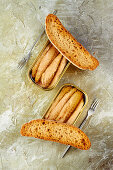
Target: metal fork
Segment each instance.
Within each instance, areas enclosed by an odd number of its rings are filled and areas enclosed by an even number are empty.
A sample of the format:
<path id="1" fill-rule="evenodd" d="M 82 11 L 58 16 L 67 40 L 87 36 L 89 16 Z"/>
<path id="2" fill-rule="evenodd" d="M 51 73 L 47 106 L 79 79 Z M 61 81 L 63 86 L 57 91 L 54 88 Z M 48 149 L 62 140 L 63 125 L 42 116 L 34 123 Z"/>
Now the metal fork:
<path id="1" fill-rule="evenodd" d="M 36 40 L 32 46 L 28 54 L 24 57 L 22 59 L 18 64 L 17 68 L 22 69 L 25 64 L 27 63 L 31 56 L 32 50 L 36 44 L 40 39 L 45 32 L 45 31 L 44 27 L 41 33 Z M 54 16 L 57 12 L 57 10 L 56 10 L 53 12 Z"/>
<path id="2" fill-rule="evenodd" d="M 86 122 L 89 118 L 91 116 L 92 116 L 98 104 L 99 104 L 98 99 L 94 99 L 87 113 L 87 115 L 83 122 L 79 127 L 80 128 L 82 128 Z M 72 146 L 68 145 L 65 150 L 61 156 L 62 159 L 66 154 L 67 152 L 71 147 Z"/>

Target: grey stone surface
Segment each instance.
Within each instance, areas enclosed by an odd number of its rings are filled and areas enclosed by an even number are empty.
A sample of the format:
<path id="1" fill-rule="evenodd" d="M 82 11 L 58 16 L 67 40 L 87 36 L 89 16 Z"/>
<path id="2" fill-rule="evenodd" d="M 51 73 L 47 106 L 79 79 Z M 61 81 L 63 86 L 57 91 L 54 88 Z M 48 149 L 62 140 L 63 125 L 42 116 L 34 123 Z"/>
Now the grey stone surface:
<path id="1" fill-rule="evenodd" d="M 44 170 L 48 169 L 53 170 L 61 169 L 70 170 L 93 170 L 91 169 L 108 170 L 113 169 L 113 1 L 111 0 L 52 0 L 8 0 L 0 0 L 0 78 L 0 169 L 5 170 L 25 170 L 23 169 L 32 170 Z M 17 64 L 20 60 L 28 51 L 40 33 L 44 24 L 46 15 L 55 9 L 59 9 L 57 15 L 64 25 L 73 35 L 81 43 L 99 60 L 100 66 L 94 71 L 83 71 L 78 69 L 71 65 L 68 69 L 58 85 L 54 90 L 47 92 L 41 90 L 28 81 L 27 72 L 33 61 L 43 45 L 45 38 L 43 38 L 34 51 L 32 56 L 29 62 L 23 70 L 21 71 L 17 69 Z M 89 103 L 84 112 L 86 112 L 92 101 L 95 96 L 99 98 L 100 104 L 85 131 L 91 141 L 92 145 L 91 149 L 87 151 L 76 150 L 72 148 L 63 159 L 60 158 L 61 154 L 65 147 L 65 146 L 56 143 L 33 139 L 20 136 L 20 129 L 22 124 L 33 119 L 41 118 L 51 100 L 57 91 L 64 83 L 72 83 L 78 86 L 85 91 L 86 91 L 89 97 Z"/>

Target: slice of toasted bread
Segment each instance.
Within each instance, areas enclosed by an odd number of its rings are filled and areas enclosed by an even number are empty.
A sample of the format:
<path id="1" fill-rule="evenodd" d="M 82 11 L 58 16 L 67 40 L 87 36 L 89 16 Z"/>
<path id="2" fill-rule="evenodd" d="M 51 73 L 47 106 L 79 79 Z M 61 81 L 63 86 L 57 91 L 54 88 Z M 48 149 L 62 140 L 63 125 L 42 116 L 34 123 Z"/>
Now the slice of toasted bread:
<path id="1" fill-rule="evenodd" d="M 21 129 L 21 134 L 22 136 L 26 136 L 33 137 L 46 140 L 58 142 L 63 144 L 70 145 L 77 148 L 84 150 L 88 150 L 90 148 L 91 144 L 89 139 L 84 132 L 83 132 L 78 128 L 74 126 L 63 123 L 59 123 L 55 121 L 46 120 L 42 119 L 37 119 L 39 120 L 33 120 L 30 122 L 23 125 Z"/>
<path id="2" fill-rule="evenodd" d="M 54 14 L 49 14 L 46 18 L 46 32 L 49 39 L 53 45 L 57 48 L 59 52 L 63 55 L 73 64 L 79 68 L 84 69 L 94 70 L 99 64 L 98 60 L 91 55 L 82 45 L 78 42 L 77 41 L 65 28 L 57 17 L 58 16 L 52 15 Z"/>

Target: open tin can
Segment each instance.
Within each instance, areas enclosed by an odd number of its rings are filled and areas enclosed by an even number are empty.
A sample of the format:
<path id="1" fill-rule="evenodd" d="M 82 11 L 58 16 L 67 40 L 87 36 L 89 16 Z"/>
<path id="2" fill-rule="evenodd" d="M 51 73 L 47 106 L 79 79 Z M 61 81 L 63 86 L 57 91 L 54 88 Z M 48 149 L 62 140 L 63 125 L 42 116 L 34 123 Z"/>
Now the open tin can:
<path id="1" fill-rule="evenodd" d="M 54 85 L 53 87 L 49 88 L 45 88 L 41 87 L 38 83 L 37 84 L 32 76 L 32 68 L 33 68 L 35 64 L 41 56 L 43 52 L 50 42 L 48 39 L 47 41 L 40 52 L 38 56 L 37 56 L 35 60 L 31 66 L 28 71 L 28 77 L 29 81 L 30 81 L 37 86 L 43 89 L 48 91 L 54 89 L 57 85 L 62 77 L 69 66 L 70 64 L 70 63 L 67 59 L 67 63 L 65 67 L 62 72 L 57 81 Z"/>
<path id="2" fill-rule="evenodd" d="M 40 87 L 45 90 L 50 90 L 56 87 L 56 86 L 71 63 L 76 67 L 83 70 L 94 70 L 99 64 L 98 60 L 97 60 L 92 56 L 89 53 L 69 32 L 65 29 L 59 20 L 55 15 L 54 15 L 51 14 L 46 17 L 45 28 L 45 34 L 47 37 L 47 41 L 46 43 L 31 67 L 28 72 L 28 74 L 29 80 L 30 80 L 36 85 Z M 51 43 L 55 50 L 55 51 L 59 52 L 60 55 L 62 55 L 60 62 L 61 63 L 63 57 L 65 58 L 66 64 L 62 65 L 65 67 L 62 67 L 60 74 L 57 75 L 58 72 L 57 71 L 60 66 L 59 61 L 58 59 L 56 63 L 56 59 L 58 55 L 59 58 L 58 54 L 53 53 L 54 50 L 50 48 L 46 51 L 47 49 L 46 48 L 49 43 Z M 46 52 L 42 59 L 40 58 L 42 54 L 45 50 Z M 39 61 L 38 66 L 34 64 L 38 61 Z M 32 74 L 33 72 L 33 67 L 36 72 L 34 73 L 36 74 Z M 57 78 L 56 78 L 54 82 L 55 73 Z M 52 67 L 49 67 L 51 64 L 53 63 Z M 48 57 L 47 56 L 47 55 L 51 57 L 50 58 Z M 90 60 L 86 59 L 89 58 L 90 58 Z M 35 68 L 34 66 L 36 66 L 36 70 Z M 49 68 L 49 72 L 48 70 L 48 66 Z M 55 30 L 52 32 L 50 31 Z M 48 24 L 51 23 L 50 25 Z M 65 44 L 64 42 L 65 40 Z M 70 52 L 69 50 L 70 48 Z M 50 54 L 51 52 L 51 56 Z M 79 58 L 79 62 L 78 60 Z M 53 80 L 53 84 L 52 82 Z"/>
<path id="3" fill-rule="evenodd" d="M 86 106 L 88 102 L 88 97 L 86 93 L 82 90 L 76 86 L 72 84 L 64 84 L 58 91 L 53 100 L 49 106 L 47 110 L 43 116 L 42 117 L 44 120 L 47 113 L 51 107 L 53 103 L 57 97 L 60 93 L 63 88 L 67 86 L 75 87 L 76 89 L 80 91 L 83 95 L 84 104 L 79 113 L 75 119 L 73 125 L 76 125 L 74 126 L 79 127 L 82 123 L 85 118 L 86 118 L 87 114 L 88 113 L 83 114 L 83 111 Z"/>

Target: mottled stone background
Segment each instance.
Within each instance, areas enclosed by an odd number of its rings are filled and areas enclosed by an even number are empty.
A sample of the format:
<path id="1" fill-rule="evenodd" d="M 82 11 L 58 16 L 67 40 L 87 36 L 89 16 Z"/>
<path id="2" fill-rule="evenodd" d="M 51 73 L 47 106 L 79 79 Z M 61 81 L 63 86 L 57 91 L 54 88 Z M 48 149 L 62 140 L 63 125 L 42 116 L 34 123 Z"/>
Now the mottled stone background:
<path id="1" fill-rule="evenodd" d="M 113 0 L 35 0 L 0 0 L 0 170 L 58 170 L 94 170 L 92 169 L 101 170 L 113 170 Z M 36 49 L 26 67 L 21 71 L 17 69 L 17 64 L 20 60 L 28 51 L 40 33 L 44 25 L 46 15 L 55 9 L 59 9 L 57 15 L 64 25 L 76 38 L 82 44 L 93 54 L 97 57 L 100 62 L 100 66 L 94 71 L 83 71 L 78 69 L 71 65 L 56 88 L 49 92 L 41 90 L 28 81 L 27 72 L 33 60 L 41 49 L 45 39 L 43 36 L 42 39 L 37 45 Z M 88 106 L 84 112 L 86 112 L 95 96 L 99 98 L 100 104 L 85 130 L 91 141 L 92 145 L 91 149 L 87 151 L 76 150 L 72 148 L 63 159 L 60 158 L 61 154 L 65 147 L 64 145 L 30 138 L 20 137 L 20 129 L 22 124 L 33 119 L 41 118 L 51 100 L 57 91 L 64 83 L 72 83 L 78 86 L 82 89 L 86 91 L 89 97 L 89 102 Z"/>

